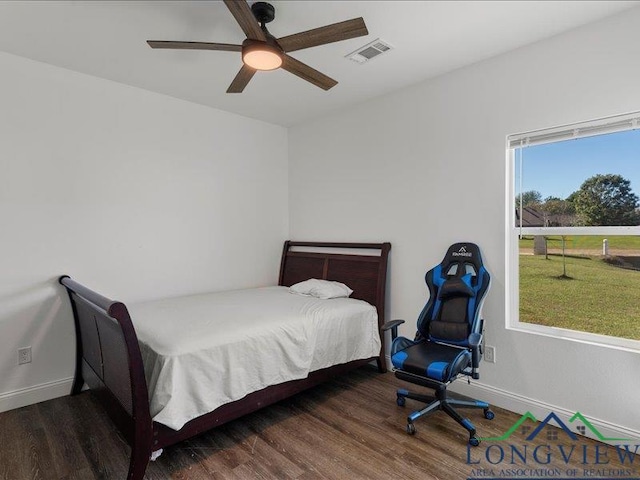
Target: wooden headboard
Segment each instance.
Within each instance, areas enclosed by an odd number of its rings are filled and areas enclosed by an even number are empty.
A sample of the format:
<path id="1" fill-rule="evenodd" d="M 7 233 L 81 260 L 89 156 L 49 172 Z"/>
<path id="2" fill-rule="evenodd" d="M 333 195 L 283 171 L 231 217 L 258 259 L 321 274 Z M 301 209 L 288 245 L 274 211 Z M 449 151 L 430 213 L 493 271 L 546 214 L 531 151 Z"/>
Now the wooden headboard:
<path id="1" fill-rule="evenodd" d="M 383 326 L 384 322 L 386 279 L 388 256 L 391 247 L 391 243 L 342 243 L 285 241 L 282 257 L 278 284 L 282 286 L 290 286 L 296 283 L 313 278 L 322 279 L 344 283 L 353 290 L 351 298 L 364 300 L 377 308 L 379 325 Z"/>

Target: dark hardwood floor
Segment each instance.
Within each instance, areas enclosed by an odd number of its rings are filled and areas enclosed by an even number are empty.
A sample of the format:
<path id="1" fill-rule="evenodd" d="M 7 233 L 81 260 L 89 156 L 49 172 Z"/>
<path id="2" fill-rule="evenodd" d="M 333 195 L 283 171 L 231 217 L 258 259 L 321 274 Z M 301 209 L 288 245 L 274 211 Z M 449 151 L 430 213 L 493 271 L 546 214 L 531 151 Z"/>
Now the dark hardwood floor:
<path id="1" fill-rule="evenodd" d="M 620 464 L 614 448 L 581 437 L 575 442 L 556 427 L 557 440 L 542 440 L 544 446 L 533 456 L 534 445 L 526 442 L 523 435 L 514 433 L 508 442 L 484 442 L 477 448 L 467 447 L 467 433 L 443 412 L 418 421 L 416 436 L 405 433 L 406 415 L 419 405 L 409 399 L 404 409 L 395 404 L 395 388 L 403 384 L 391 374 L 379 374 L 373 368 L 365 367 L 166 450 L 158 460 L 148 465 L 147 479 L 421 479 L 455 479 L 501 477 L 510 478 L 562 478 L 571 469 L 576 468 L 575 478 L 640 478 L 640 462 Z M 126 479 L 129 449 L 89 392 L 73 397 L 64 397 L 0 414 L 0 479 Z M 480 437 L 500 436 L 521 417 L 495 407 L 496 418 L 492 421 L 484 419 L 481 411 L 468 411 L 468 417 L 475 423 Z M 557 450 L 558 444 L 565 445 L 564 454 L 574 451 L 568 464 Z M 526 451 L 526 463 L 516 455 L 511 463 L 514 447 L 521 454 Z M 602 460 L 605 451 L 609 463 L 596 463 L 596 454 Z M 618 469 L 625 469 L 626 475 L 618 476 Z"/>

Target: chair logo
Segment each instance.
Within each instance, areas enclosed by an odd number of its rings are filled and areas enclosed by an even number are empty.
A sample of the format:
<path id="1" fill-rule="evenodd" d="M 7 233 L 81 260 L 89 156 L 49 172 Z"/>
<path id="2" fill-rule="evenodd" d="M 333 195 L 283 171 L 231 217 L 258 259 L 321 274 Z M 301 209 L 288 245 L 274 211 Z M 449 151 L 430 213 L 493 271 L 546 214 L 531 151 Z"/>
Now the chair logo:
<path id="1" fill-rule="evenodd" d="M 459 252 L 452 252 L 452 256 L 456 257 L 457 256 L 472 257 L 472 253 L 466 251 L 466 247 L 464 246 L 463 246 L 457 251 Z"/>
<path id="2" fill-rule="evenodd" d="M 637 440 L 605 436 L 581 413 L 577 412 L 565 422 L 554 412 L 549 413 L 541 422 L 530 412 L 526 412 L 503 435 L 492 437 L 479 437 L 483 443 L 478 447 L 467 446 L 466 463 L 472 466 L 472 471 L 466 480 L 498 479 L 530 480 L 544 478 L 568 479 L 579 480 L 590 478 L 601 478 L 621 480 L 640 480 L 640 444 L 636 444 Z M 590 436 L 603 443 L 595 443 L 590 440 L 581 439 L 578 434 Z M 515 436 L 519 436 L 518 441 L 511 443 Z"/>

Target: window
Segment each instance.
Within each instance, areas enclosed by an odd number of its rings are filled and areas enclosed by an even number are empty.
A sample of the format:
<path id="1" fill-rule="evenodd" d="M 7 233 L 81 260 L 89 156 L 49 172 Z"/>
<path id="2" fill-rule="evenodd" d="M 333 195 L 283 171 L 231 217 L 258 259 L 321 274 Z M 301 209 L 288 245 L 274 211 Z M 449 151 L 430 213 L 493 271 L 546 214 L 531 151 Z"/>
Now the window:
<path id="1" fill-rule="evenodd" d="M 507 309 L 510 327 L 556 336 L 578 339 L 640 350 L 640 122 L 640 113 L 510 136 L 508 140 L 508 187 L 507 270 L 509 290 Z"/>

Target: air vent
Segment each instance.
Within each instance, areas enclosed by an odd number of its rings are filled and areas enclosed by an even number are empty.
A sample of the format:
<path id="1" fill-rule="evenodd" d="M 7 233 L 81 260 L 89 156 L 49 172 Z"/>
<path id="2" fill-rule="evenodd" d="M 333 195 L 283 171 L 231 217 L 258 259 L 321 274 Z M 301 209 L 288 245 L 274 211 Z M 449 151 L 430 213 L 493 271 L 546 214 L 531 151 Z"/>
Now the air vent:
<path id="1" fill-rule="evenodd" d="M 360 64 L 366 63 L 370 60 L 379 56 L 391 50 L 393 47 L 383 40 L 377 39 L 372 42 L 360 48 L 345 57 Z"/>

